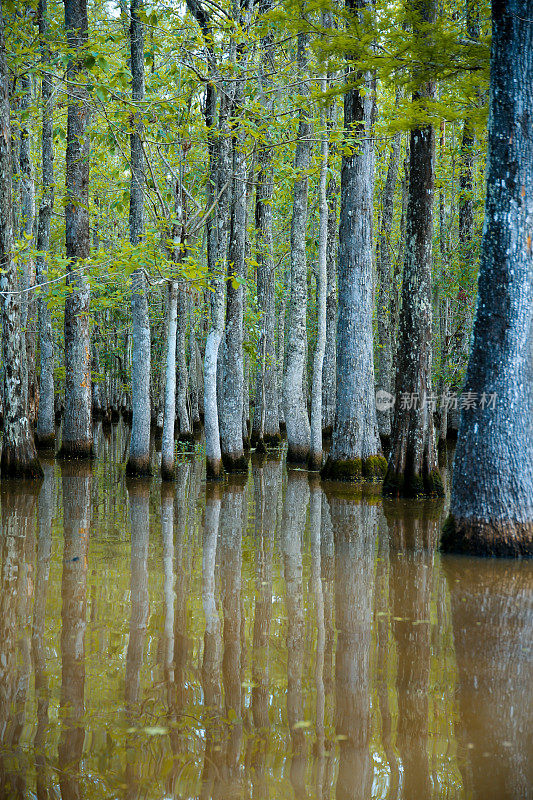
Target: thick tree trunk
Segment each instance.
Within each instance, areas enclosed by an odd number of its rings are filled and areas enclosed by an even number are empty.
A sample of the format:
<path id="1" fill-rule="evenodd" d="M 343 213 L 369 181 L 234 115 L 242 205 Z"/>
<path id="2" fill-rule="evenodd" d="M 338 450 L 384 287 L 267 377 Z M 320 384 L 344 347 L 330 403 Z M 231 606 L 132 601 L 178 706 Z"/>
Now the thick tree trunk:
<path id="1" fill-rule="evenodd" d="M 341 174 L 341 195 L 338 274 L 339 290 L 339 304 L 337 328 L 337 363 L 336 414 L 332 445 L 323 473 L 324 477 L 340 480 L 357 480 L 363 476 L 378 477 L 385 472 L 376 419 L 373 353 L 372 309 L 373 303 L 372 224 L 374 167 L 371 118 L 373 102 L 370 82 L 367 77 L 365 91 L 352 85 L 346 92 L 344 100 L 344 133 L 349 154 L 343 155 Z M 348 71 L 347 79 L 351 82 L 365 83 L 365 76 Z M 347 7 L 359 15 L 364 5 L 347 3 Z"/>
<path id="2" fill-rule="evenodd" d="M 390 454 L 387 473 L 383 488 L 386 494 L 412 497 L 422 494 L 443 495 L 443 485 L 438 471 L 433 418 L 434 402 L 431 383 L 432 345 L 432 304 L 431 299 L 432 263 L 433 209 L 435 173 L 435 139 L 433 125 L 412 129 L 410 138 L 409 194 L 406 225 L 406 239 L 396 383 L 396 401 Z M 416 5 L 414 36 L 422 42 L 426 35 L 427 26 L 434 18 L 433 0 L 424 0 Z M 415 103 L 434 96 L 434 84 L 429 82 L 420 86 L 413 96 Z"/>
<path id="3" fill-rule="evenodd" d="M 269 130 L 270 121 L 274 108 L 274 101 L 271 89 L 272 81 L 270 74 L 270 49 L 273 39 L 272 33 L 268 32 L 261 40 L 260 89 L 260 98 L 265 119 L 257 155 L 258 169 L 255 209 L 257 277 L 257 294 L 261 315 L 261 329 L 258 345 L 255 391 L 255 403 L 251 437 L 251 445 L 262 449 L 267 446 L 276 447 L 280 444 L 279 411 L 275 335 L 276 318 L 275 307 L 275 268 L 273 256 L 273 153 Z M 271 7 L 271 0 L 263 0 L 260 7 L 261 13 L 266 13 Z"/>
<path id="4" fill-rule="evenodd" d="M 338 189 L 335 169 L 332 173 L 327 185 L 328 223 L 327 239 L 328 243 L 327 254 L 327 287 L 326 310 L 326 341 L 323 366 L 322 395 L 322 424 L 324 437 L 331 438 L 335 419 L 336 393 L 336 351 L 337 347 L 336 338 L 337 312 L 337 236 L 338 232 L 337 217 L 337 199 Z M 332 103 L 328 116 L 328 131 L 335 127 L 336 104 Z M 329 145 L 330 162 L 332 160 L 334 145 Z"/>
<path id="5" fill-rule="evenodd" d="M 142 270 L 136 270 L 132 275 L 132 298 L 131 302 L 132 322 L 132 425 L 127 472 L 131 475 L 145 475 L 150 473 L 150 429 L 151 413 L 150 394 L 151 348 L 146 276 Z M 134 116 L 134 129 L 130 137 L 131 167 L 130 205 L 129 214 L 130 242 L 135 247 L 141 242 L 144 231 L 144 158 L 142 142 L 142 117 L 139 109 Z M 130 66 L 132 74 L 132 99 L 135 104 L 144 101 L 144 30 L 140 15 L 143 4 L 142 0 L 131 0 L 130 11 Z"/>
<path id="6" fill-rule="evenodd" d="M 321 147 L 321 161 L 319 183 L 319 226 L 318 261 L 316 278 L 317 332 L 317 337 L 313 362 L 312 390 L 311 395 L 311 428 L 309 469 L 314 470 L 320 470 L 322 463 L 322 421 L 323 367 L 326 343 L 327 309 L 327 260 L 328 238 L 328 216 L 327 187 L 328 155 L 329 143 L 325 109 L 321 108 L 320 127 L 322 132 Z M 325 94 L 327 87 L 327 78 L 324 74 L 321 80 L 321 93 Z M 326 25 L 326 20 L 329 15 L 323 14 L 323 24 Z"/>
<path id="7" fill-rule="evenodd" d="M 71 290 L 66 299 L 64 329 L 65 351 L 65 407 L 63 425 L 61 454 L 68 457 L 90 457 L 92 446 L 91 410 L 91 359 L 89 310 L 90 292 L 80 261 L 88 258 L 90 253 L 88 196 L 90 143 L 88 129 L 90 118 L 89 96 L 85 84 L 83 62 L 76 57 L 84 48 L 88 39 L 87 26 L 87 10 L 85 0 L 64 0 L 68 46 L 72 55 L 67 69 L 68 99 L 66 167 L 66 193 L 65 222 L 66 254 L 69 261 L 67 282 Z"/>
<path id="8" fill-rule="evenodd" d="M 379 235 L 377 250 L 377 265 L 378 293 L 377 302 L 378 348 L 376 386 L 378 427 L 381 439 L 386 449 L 390 443 L 391 427 L 391 414 L 393 389 L 392 364 L 392 345 L 394 333 L 392 329 L 392 244 L 391 240 L 395 192 L 401 151 L 401 134 L 399 133 L 393 137 L 383 195 Z M 378 392 L 386 393 L 380 399 Z"/>
<path id="9" fill-rule="evenodd" d="M 199 377 L 201 370 L 201 359 L 197 342 L 195 328 L 194 303 L 192 289 L 189 295 L 189 306 L 188 310 L 189 316 L 189 373 L 188 377 L 190 402 L 191 408 L 191 422 L 194 433 L 200 429 L 200 421 L 199 398 L 200 392 L 199 381 Z"/>
<path id="10" fill-rule="evenodd" d="M 228 110 L 228 100 L 224 97 L 221 102 L 219 125 L 219 140 L 215 140 L 213 131 L 209 136 L 209 146 L 210 156 L 208 192 L 208 203 L 219 197 L 215 221 L 208 226 L 208 269 L 212 290 L 210 294 L 210 324 L 205 347 L 204 360 L 204 425 L 206 444 L 206 465 L 208 478 L 219 479 L 222 471 L 218 408 L 217 373 L 220 344 L 222 340 L 224 327 L 224 293 L 227 253 L 227 238 L 229 226 L 229 195 L 227 183 L 231 173 L 231 143 L 227 124 Z M 214 124 L 214 106 L 216 102 L 213 88 L 208 86 L 206 102 L 206 122 L 211 132 Z"/>
<path id="11" fill-rule="evenodd" d="M 176 354 L 178 303 L 177 298 L 178 290 L 177 281 L 170 281 L 168 289 L 167 342 L 166 369 L 164 395 L 164 413 L 161 452 L 161 472 L 163 480 L 171 480 L 175 473 L 175 440 L 174 429 L 175 425 L 176 385 Z"/>
<path id="12" fill-rule="evenodd" d="M 533 140 L 527 121 L 533 119 L 533 26 L 522 21 L 530 15 L 530 4 L 525 0 L 493 1 L 488 165 L 484 231 L 473 342 L 464 391 L 475 400 L 474 406 L 462 411 L 454 468 L 450 514 L 442 539 L 443 550 L 490 555 L 533 556 L 533 253 L 531 224 L 533 219 Z"/>
<path id="13" fill-rule="evenodd" d="M 299 114 L 299 124 L 294 166 L 296 175 L 294 186 L 290 241 L 291 261 L 290 297 L 286 360 L 283 385 L 284 413 L 288 444 L 287 459 L 291 462 L 307 466 L 310 451 L 310 424 L 303 389 L 303 382 L 306 369 L 306 338 L 307 287 L 306 236 L 308 192 L 308 180 L 307 171 L 309 167 L 311 144 L 311 125 L 306 108 L 301 108 Z M 306 77 L 308 66 L 308 37 L 301 31 L 298 35 L 298 55 L 299 93 L 306 102 L 309 94 L 309 86 Z"/>
<path id="14" fill-rule="evenodd" d="M 233 185 L 230 229 L 228 278 L 226 284 L 226 326 L 223 371 L 223 403 L 221 421 L 221 449 L 224 466 L 228 472 L 247 471 L 247 459 L 244 453 L 242 430 L 244 365 L 243 362 L 243 335 L 245 256 L 246 234 L 246 166 L 244 148 L 244 138 L 241 131 L 233 136 Z"/>
<path id="15" fill-rule="evenodd" d="M 42 119 L 42 140 L 41 149 L 42 171 L 42 197 L 40 204 L 38 219 L 37 248 L 39 254 L 36 259 L 36 281 L 40 286 L 47 281 L 46 257 L 50 244 L 50 230 L 54 199 L 54 186 L 53 163 L 54 156 L 53 141 L 53 115 L 52 98 L 53 86 L 49 68 L 50 54 L 48 26 L 47 0 L 40 0 L 38 12 L 41 55 L 43 70 L 41 89 Z M 40 289 L 38 304 L 38 326 L 40 353 L 39 403 L 35 436 L 38 448 L 53 448 L 55 444 L 54 389 L 54 352 L 51 313 L 47 301 L 48 293 L 44 287 Z"/>
<path id="16" fill-rule="evenodd" d="M 184 278 L 179 278 L 177 282 L 177 324 L 176 347 L 176 379 L 177 387 L 176 399 L 179 440 L 185 442 L 193 442 L 193 437 L 188 404 L 189 388 L 186 355 L 187 311 L 187 290 Z"/>
<path id="17" fill-rule="evenodd" d="M 4 422 L 4 432 L 1 459 L 1 469 L 4 476 L 15 475 L 34 477 L 41 477 L 43 473 L 37 458 L 33 436 L 29 426 L 27 414 L 25 384 L 26 370 L 25 366 L 26 356 L 24 336 L 21 329 L 20 295 L 18 289 L 16 264 L 13 257 L 14 244 L 12 222 L 12 208 L 13 196 L 12 189 L 11 136 L 8 74 L 6 56 L 2 10 L 0 5 L 0 127 L 2 132 L 0 136 L 0 278 L 2 321 L 2 356 L 4 371 L 3 404 Z"/>
<path id="18" fill-rule="evenodd" d="M 32 101 L 32 83 L 31 74 L 27 73 L 21 77 L 22 94 L 20 102 L 20 108 L 23 121 L 20 133 L 20 147 L 19 156 L 21 207 L 20 236 L 26 247 L 31 247 L 34 243 L 35 199 L 35 186 L 32 161 L 30 132 L 27 120 Z M 35 419 L 38 400 L 35 366 L 35 310 L 34 293 L 29 290 L 35 284 L 35 271 L 34 260 L 30 253 L 26 252 L 22 255 L 23 261 L 21 308 L 21 326 L 24 333 L 26 353 L 26 366 L 25 387 L 28 419 L 33 423 Z"/>

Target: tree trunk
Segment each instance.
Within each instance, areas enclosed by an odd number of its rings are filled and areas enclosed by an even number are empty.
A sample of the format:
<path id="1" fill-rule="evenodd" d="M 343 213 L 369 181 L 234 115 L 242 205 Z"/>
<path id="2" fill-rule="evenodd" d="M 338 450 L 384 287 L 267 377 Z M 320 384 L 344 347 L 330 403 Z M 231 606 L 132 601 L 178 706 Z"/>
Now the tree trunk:
<path id="1" fill-rule="evenodd" d="M 176 352 L 177 330 L 178 302 L 177 298 L 178 292 L 177 281 L 171 280 L 168 289 L 168 303 L 167 346 L 165 384 L 164 393 L 164 413 L 161 452 L 161 472 L 163 480 L 171 480 L 175 473 L 175 439 L 174 430 L 175 426 L 176 386 Z"/>
<path id="2" fill-rule="evenodd" d="M 394 333 L 392 329 L 392 244 L 391 240 L 395 191 L 397 182 L 401 147 L 401 134 L 397 133 L 393 138 L 383 195 L 379 236 L 377 248 L 377 270 L 378 286 L 377 309 L 378 337 L 378 362 L 376 386 L 377 412 L 378 429 L 385 449 L 390 445 L 391 425 L 391 413 L 393 396 L 392 375 L 392 343 Z M 379 392 L 385 393 L 380 397 Z"/>
<path id="3" fill-rule="evenodd" d="M 46 256 L 49 250 L 51 219 L 54 201 L 53 148 L 53 113 L 52 98 L 53 86 L 49 68 L 50 54 L 48 23 L 47 0 L 40 0 L 38 13 L 41 54 L 43 69 L 41 88 L 42 120 L 42 143 L 41 147 L 42 169 L 42 198 L 40 202 L 38 221 L 36 271 L 37 284 L 41 285 L 47 281 Z M 47 302 L 48 292 L 44 287 L 40 289 L 38 304 L 38 326 L 40 353 L 40 369 L 39 402 L 35 437 L 38 448 L 53 448 L 55 443 L 54 390 L 54 352 L 51 313 Z"/>
<path id="4" fill-rule="evenodd" d="M 243 357 L 243 332 L 245 261 L 246 227 L 246 166 L 244 148 L 244 137 L 241 130 L 233 135 L 233 185 L 230 229 L 228 278 L 226 284 L 226 325 L 223 372 L 223 402 L 221 424 L 221 449 L 224 466 L 228 472 L 247 471 L 248 465 L 244 452 L 242 433 L 243 391 L 244 370 Z"/>
<path id="5" fill-rule="evenodd" d="M 28 123 L 24 118 L 28 115 L 32 100 L 32 76 L 28 73 L 21 77 L 22 93 L 20 108 L 23 121 L 20 133 L 20 153 L 19 157 L 21 206 L 20 234 L 26 250 L 34 244 L 35 198 L 35 186 L 31 150 L 31 141 Z M 34 329 L 34 314 L 35 310 L 34 295 L 30 290 L 35 281 L 34 262 L 30 252 L 25 252 L 22 257 L 23 261 L 21 308 L 21 326 L 25 337 L 26 365 L 25 387 L 28 419 L 33 423 L 35 421 L 37 402 L 37 393 L 35 369 L 35 347 L 36 341 Z"/>
<path id="6" fill-rule="evenodd" d="M 273 221 L 273 152 L 269 127 L 274 108 L 272 89 L 272 79 L 269 73 L 270 65 L 270 52 L 273 36 L 270 30 L 261 40 L 260 87 L 260 101 L 266 119 L 261 131 L 261 139 L 257 155 L 258 169 L 255 210 L 257 277 L 257 294 L 261 315 L 261 329 L 258 345 L 255 391 L 255 403 L 251 437 L 251 445 L 263 449 L 267 446 L 276 447 L 280 443 L 278 390 L 275 339 L 276 316 L 275 309 L 275 272 L 272 231 Z M 261 14 L 268 12 L 272 5 L 271 0 L 262 0 L 260 7 Z"/>
<path id="7" fill-rule="evenodd" d="M 191 408 L 191 421 L 192 427 L 195 432 L 200 429 L 199 394 L 200 390 L 199 385 L 199 374 L 201 368 L 195 330 L 194 302 L 192 289 L 189 294 L 189 373 L 188 377 L 190 402 Z"/>
<path id="8" fill-rule="evenodd" d="M 219 479 L 222 471 L 219 424 L 217 382 L 217 372 L 220 344 L 222 340 L 224 325 L 224 291 L 226 267 L 227 239 L 229 224 L 229 194 L 227 185 L 231 172 L 231 143 L 227 124 L 228 108 L 228 101 L 226 97 L 221 100 L 218 147 L 212 131 L 214 123 L 214 106 L 217 98 L 212 95 L 214 88 L 208 87 L 206 103 L 206 122 L 209 130 L 210 174 L 208 185 L 208 204 L 220 195 L 214 222 L 208 226 L 208 269 L 212 290 L 210 294 L 210 325 L 205 346 L 204 363 L 204 425 L 206 444 L 206 465 L 208 478 Z"/>
<path id="9" fill-rule="evenodd" d="M 321 161 L 319 183 L 319 226 L 318 261 L 316 279 L 317 337 L 313 362 L 312 390 L 311 395 L 311 430 L 309 468 L 313 470 L 320 470 L 322 463 L 322 417 L 323 367 L 326 343 L 327 309 L 327 260 L 328 238 L 328 216 L 327 188 L 328 154 L 329 144 L 325 110 L 322 106 L 320 114 L 320 128 L 322 132 L 321 145 Z M 326 94 L 328 83 L 326 74 L 321 79 L 321 93 Z M 331 15 L 323 13 L 323 23 L 325 27 Z"/>
<path id="10" fill-rule="evenodd" d="M 324 437 L 331 438 L 335 419 L 336 393 L 336 346 L 337 302 L 337 197 L 338 189 L 336 175 L 336 171 L 332 169 L 332 173 L 327 185 L 328 218 L 327 245 L 327 287 L 326 310 L 326 341 L 323 368 L 322 395 L 322 424 Z M 328 119 L 328 130 L 335 129 L 336 104 L 332 103 L 329 110 Z M 335 145 L 330 145 L 328 149 L 331 162 Z"/>
<path id="11" fill-rule="evenodd" d="M 324 477 L 339 480 L 359 480 L 363 474 L 368 477 L 380 476 L 384 470 L 376 418 L 373 354 L 372 308 L 373 300 L 372 230 L 374 168 L 371 118 L 373 105 L 371 84 L 369 78 L 349 71 L 346 78 L 352 85 L 346 92 L 344 100 L 344 132 L 348 153 L 342 158 L 338 272 L 339 304 L 337 328 L 337 363 L 336 414 L 331 451 L 323 471 Z M 360 16 L 365 5 L 348 1 L 346 7 Z M 364 91 L 353 85 L 354 81 L 367 84 Z"/>
<path id="12" fill-rule="evenodd" d="M 447 551 L 506 556 L 533 555 L 533 338 L 533 254 L 531 222 L 533 218 L 533 141 L 527 120 L 533 119 L 533 27 L 523 21 L 530 13 L 530 3 L 525 0 L 508 0 L 493 4 L 489 130 L 489 148 L 484 228 L 473 343 L 464 390 L 474 400 L 473 406 L 462 411 L 454 466 L 450 515 L 443 535 L 442 548 Z"/>
<path id="13" fill-rule="evenodd" d="M 91 373 L 90 320 L 89 316 L 90 292 L 80 261 L 88 258 L 90 253 L 88 196 L 90 143 L 88 129 L 90 118 L 89 96 L 86 88 L 83 61 L 77 56 L 85 47 L 88 39 L 87 24 L 87 10 L 85 0 L 64 0 L 67 37 L 71 59 L 67 67 L 68 101 L 66 163 L 66 193 L 65 222 L 66 254 L 69 261 L 67 283 L 71 290 L 65 302 L 64 336 L 65 346 L 65 405 L 61 454 L 68 457 L 90 457 L 92 446 L 91 409 Z"/>
<path id="14" fill-rule="evenodd" d="M 140 268 L 132 274 L 132 298 L 131 302 L 132 322 L 132 425 L 127 472 L 131 475 L 145 475 L 150 473 L 150 423 L 151 419 L 150 382 L 151 363 L 150 330 L 146 276 Z M 131 169 L 130 204 L 129 214 L 130 242 L 134 247 L 140 244 L 144 231 L 144 158 L 142 142 L 142 111 L 138 110 L 134 116 L 134 129 L 130 137 Z M 130 66 L 132 74 L 132 99 L 134 103 L 141 104 L 145 96 L 144 76 L 144 30 L 140 15 L 143 5 L 142 0 L 131 0 L 130 11 Z"/>
<path id="15" fill-rule="evenodd" d="M 185 280 L 180 277 L 177 282 L 177 325 L 176 348 L 176 370 L 177 394 L 176 399 L 179 430 L 179 440 L 185 442 L 193 442 L 193 437 L 188 404 L 188 374 L 186 358 L 187 300 L 187 292 Z"/>
<path id="16" fill-rule="evenodd" d="M 303 390 L 303 382 L 305 370 L 306 343 L 307 283 L 306 244 L 307 207 L 308 199 L 308 180 L 307 171 L 309 167 L 311 143 L 311 126 L 306 108 L 300 108 L 298 134 L 294 166 L 296 175 L 294 188 L 290 240 L 291 260 L 290 298 L 286 361 L 283 384 L 284 414 L 288 442 L 287 461 L 307 466 L 310 451 L 310 425 Z M 306 103 L 309 93 L 309 87 L 306 74 L 308 67 L 308 36 L 300 31 L 297 46 L 299 82 L 299 94 Z"/>
<path id="17" fill-rule="evenodd" d="M 433 420 L 434 401 L 431 382 L 432 346 L 432 305 L 431 300 L 432 264 L 433 208 L 435 173 L 435 139 L 433 125 L 412 129 L 410 138 L 409 194 L 406 225 L 406 240 L 396 384 L 396 401 L 389 463 L 383 490 L 388 495 L 413 497 L 421 494 L 442 495 L 444 490 L 438 469 Z M 424 45 L 427 27 L 434 19 L 434 0 L 424 0 L 416 5 L 414 18 L 414 37 Z M 433 81 L 421 84 L 413 96 L 414 103 L 424 103 L 424 98 L 434 98 L 435 89 Z"/>
<path id="18" fill-rule="evenodd" d="M 13 255 L 14 246 L 12 222 L 12 207 L 13 199 L 12 186 L 11 137 L 8 72 L 5 47 L 3 14 L 0 6 L 0 125 L 2 132 L 0 139 L 0 279 L 2 322 L 2 356 L 4 371 L 3 401 L 4 409 L 4 432 L 1 459 L 1 469 L 4 476 L 15 475 L 34 477 L 41 477 L 43 473 L 37 458 L 33 436 L 28 423 L 24 382 L 26 374 L 25 363 L 26 358 L 25 343 L 21 327 L 20 295 L 18 291 L 17 270 Z"/>

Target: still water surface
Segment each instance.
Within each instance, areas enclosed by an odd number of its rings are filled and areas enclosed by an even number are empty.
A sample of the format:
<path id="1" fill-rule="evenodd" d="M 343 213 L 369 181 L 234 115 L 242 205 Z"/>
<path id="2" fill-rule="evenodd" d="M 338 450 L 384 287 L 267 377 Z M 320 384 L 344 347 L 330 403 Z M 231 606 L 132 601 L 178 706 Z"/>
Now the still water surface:
<path id="1" fill-rule="evenodd" d="M 533 613 L 533 571 L 531 563 L 442 557 L 435 550 L 444 509 L 438 502 L 384 502 L 375 491 L 324 485 L 274 459 L 253 466 L 248 479 L 205 488 L 202 458 L 181 459 L 175 484 L 162 489 L 160 482 L 126 482 L 120 464 L 122 441 L 106 445 L 107 455 L 87 466 L 46 462 L 44 482 L 36 495 L 28 486 L 2 484 L 0 623 L 0 798 L 131 798 L 382 799 L 425 800 L 429 798 L 500 800 L 529 798 L 533 787 L 530 709 Z"/>

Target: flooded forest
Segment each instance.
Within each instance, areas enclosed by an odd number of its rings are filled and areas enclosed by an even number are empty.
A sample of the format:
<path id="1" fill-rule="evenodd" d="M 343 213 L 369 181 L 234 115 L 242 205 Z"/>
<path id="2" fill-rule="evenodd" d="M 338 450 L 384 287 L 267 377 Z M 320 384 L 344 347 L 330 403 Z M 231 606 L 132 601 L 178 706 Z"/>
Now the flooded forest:
<path id="1" fill-rule="evenodd" d="M 532 796 L 533 546 L 533 0 L 0 0 L 0 800 L 526 800 Z"/>

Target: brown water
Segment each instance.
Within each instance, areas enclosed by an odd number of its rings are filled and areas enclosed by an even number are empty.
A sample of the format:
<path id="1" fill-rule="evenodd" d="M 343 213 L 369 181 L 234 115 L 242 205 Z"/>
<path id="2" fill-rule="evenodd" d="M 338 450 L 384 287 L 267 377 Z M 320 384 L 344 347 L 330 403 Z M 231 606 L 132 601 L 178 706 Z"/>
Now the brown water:
<path id="1" fill-rule="evenodd" d="M 298 798 L 323 799 L 528 798 L 533 784 L 529 710 L 533 616 L 533 569 L 530 563 L 441 557 L 435 550 L 444 508 L 436 502 L 383 502 L 376 492 L 325 486 L 273 459 L 251 469 L 249 479 L 206 488 L 200 458 L 180 462 L 175 485 L 162 491 L 160 482 L 126 484 L 121 467 L 104 458 L 87 467 L 49 463 L 38 496 L 28 487 L 1 485 L 2 516 L 0 610 L 0 798 Z"/>

